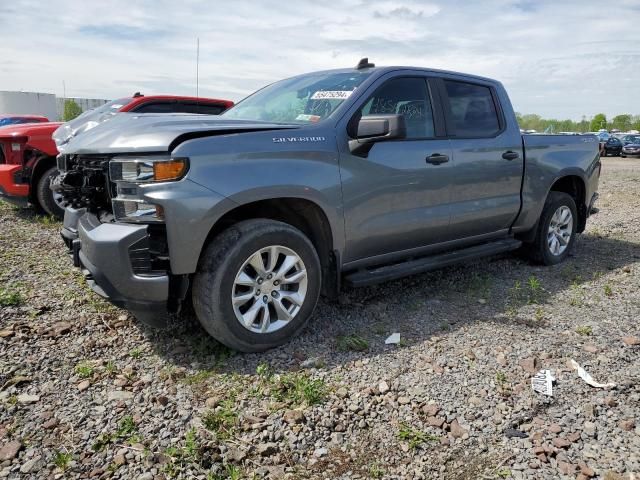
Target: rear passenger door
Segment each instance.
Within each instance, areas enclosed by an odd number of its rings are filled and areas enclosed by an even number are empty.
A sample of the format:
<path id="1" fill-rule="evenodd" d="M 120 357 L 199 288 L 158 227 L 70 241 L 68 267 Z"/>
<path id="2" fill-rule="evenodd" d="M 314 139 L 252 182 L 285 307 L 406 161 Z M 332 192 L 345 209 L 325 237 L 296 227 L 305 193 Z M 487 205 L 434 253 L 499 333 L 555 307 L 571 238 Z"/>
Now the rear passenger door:
<path id="1" fill-rule="evenodd" d="M 524 167 L 521 136 L 517 125 L 508 125 L 502 109 L 498 90 L 490 82 L 444 79 L 439 82 L 448 133 L 451 140 L 453 179 L 451 190 L 451 219 L 446 240 L 455 240 L 470 237 L 500 235 L 507 232 L 519 212 L 522 176 Z"/>

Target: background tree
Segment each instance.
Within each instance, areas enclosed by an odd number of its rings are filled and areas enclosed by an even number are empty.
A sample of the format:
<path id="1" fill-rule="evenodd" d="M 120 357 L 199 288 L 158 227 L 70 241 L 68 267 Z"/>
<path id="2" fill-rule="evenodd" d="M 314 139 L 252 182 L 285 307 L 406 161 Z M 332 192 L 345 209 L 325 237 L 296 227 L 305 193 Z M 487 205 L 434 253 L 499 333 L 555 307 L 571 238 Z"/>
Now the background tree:
<path id="1" fill-rule="evenodd" d="M 594 116 L 590 123 L 590 130 L 594 132 L 596 132 L 601 129 L 606 128 L 607 128 L 607 122 L 606 115 L 602 113 L 599 113 Z"/>
<path id="2" fill-rule="evenodd" d="M 81 108 L 74 100 L 68 99 L 64 103 L 63 121 L 67 122 L 68 121 L 72 120 L 80 115 L 82 112 Z"/>
<path id="3" fill-rule="evenodd" d="M 632 116 L 628 114 L 621 114 L 623 115 L 618 115 L 613 118 L 612 123 L 612 129 L 618 129 L 622 131 L 629 131 L 632 127 Z"/>

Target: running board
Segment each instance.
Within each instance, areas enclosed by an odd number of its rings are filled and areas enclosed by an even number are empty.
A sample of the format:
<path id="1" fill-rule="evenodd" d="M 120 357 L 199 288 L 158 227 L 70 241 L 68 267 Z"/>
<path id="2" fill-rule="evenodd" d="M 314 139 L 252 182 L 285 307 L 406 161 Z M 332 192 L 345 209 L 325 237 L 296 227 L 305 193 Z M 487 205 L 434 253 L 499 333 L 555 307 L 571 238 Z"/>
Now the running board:
<path id="1" fill-rule="evenodd" d="M 375 284 L 396 279 L 415 274 L 437 269 L 480 258 L 515 250 L 521 246 L 522 242 L 518 240 L 509 238 L 482 244 L 458 250 L 410 260 L 400 263 L 368 269 L 358 270 L 345 276 L 344 280 L 347 285 L 355 287 Z"/>

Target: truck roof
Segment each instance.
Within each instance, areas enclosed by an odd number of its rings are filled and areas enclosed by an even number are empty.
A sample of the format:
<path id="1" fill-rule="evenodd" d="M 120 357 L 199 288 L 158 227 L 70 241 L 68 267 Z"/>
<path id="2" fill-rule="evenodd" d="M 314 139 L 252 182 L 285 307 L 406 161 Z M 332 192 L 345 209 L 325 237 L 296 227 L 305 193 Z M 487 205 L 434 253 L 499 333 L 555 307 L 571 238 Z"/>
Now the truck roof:
<path id="1" fill-rule="evenodd" d="M 221 105 L 228 109 L 235 104 L 233 101 L 222 99 L 203 97 L 180 96 L 174 95 L 136 95 L 131 97 L 131 101 L 122 107 L 119 111 L 124 112 L 129 111 L 142 104 L 153 101 L 164 100 L 177 100 L 210 105 Z"/>
<path id="2" fill-rule="evenodd" d="M 317 73 L 347 73 L 357 71 L 368 71 L 383 74 L 390 72 L 401 70 L 414 70 L 429 73 L 444 74 L 484 81 L 486 82 L 499 83 L 499 81 L 488 77 L 448 70 L 423 67 L 407 66 L 373 66 L 375 67 L 359 68 L 351 68 L 331 69 L 314 72 Z M 295 75 L 300 76 L 305 74 Z"/>

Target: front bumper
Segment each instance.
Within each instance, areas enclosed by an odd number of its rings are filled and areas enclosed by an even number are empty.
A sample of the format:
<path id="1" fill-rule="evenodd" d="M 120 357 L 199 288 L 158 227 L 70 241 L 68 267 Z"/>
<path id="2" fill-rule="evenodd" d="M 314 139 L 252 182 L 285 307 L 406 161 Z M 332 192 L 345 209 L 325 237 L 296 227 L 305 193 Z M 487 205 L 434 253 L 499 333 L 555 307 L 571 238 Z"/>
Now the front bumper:
<path id="1" fill-rule="evenodd" d="M 624 148 L 621 152 L 621 154 L 630 157 L 640 157 L 640 151 L 625 151 Z"/>
<path id="2" fill-rule="evenodd" d="M 22 165 L 6 164 L 0 164 L 0 198 L 1 198 L 11 203 L 21 206 L 26 206 L 29 201 L 29 192 L 30 188 L 28 183 L 20 183 L 16 181 L 22 169 Z"/>
<path id="3" fill-rule="evenodd" d="M 166 274 L 157 273 L 146 275 L 135 274 L 132 265 L 132 248 L 135 256 L 140 254 L 140 246 L 147 236 L 147 225 L 133 225 L 117 223 L 101 223 L 97 217 L 83 209 L 75 209 L 67 208 L 61 234 L 71 253 L 75 266 L 81 269 L 90 287 L 97 293 L 117 306 L 130 310 L 140 321 L 155 326 L 166 326 L 169 318 L 168 307 L 170 276 Z"/>

